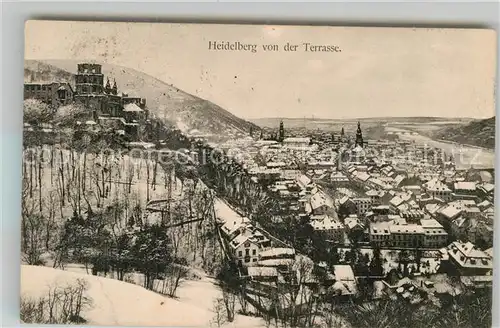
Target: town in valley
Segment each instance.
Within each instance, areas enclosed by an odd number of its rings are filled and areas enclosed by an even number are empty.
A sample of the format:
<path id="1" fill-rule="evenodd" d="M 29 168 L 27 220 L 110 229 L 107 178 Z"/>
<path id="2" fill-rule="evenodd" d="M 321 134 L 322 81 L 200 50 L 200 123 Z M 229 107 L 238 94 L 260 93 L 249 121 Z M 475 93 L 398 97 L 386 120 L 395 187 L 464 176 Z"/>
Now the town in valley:
<path id="1" fill-rule="evenodd" d="M 21 322 L 28 323 L 154 326 L 407 328 L 414 327 L 491 327 L 493 270 L 494 200 L 494 119 L 406 117 L 334 118 L 288 117 L 284 108 L 282 117 L 242 119 L 221 108 L 140 72 L 95 61 L 39 61 L 25 63 L 22 208 L 21 229 Z M 452 137 L 480 125 L 481 143 Z M 185 106 L 167 117 L 170 106 Z"/>

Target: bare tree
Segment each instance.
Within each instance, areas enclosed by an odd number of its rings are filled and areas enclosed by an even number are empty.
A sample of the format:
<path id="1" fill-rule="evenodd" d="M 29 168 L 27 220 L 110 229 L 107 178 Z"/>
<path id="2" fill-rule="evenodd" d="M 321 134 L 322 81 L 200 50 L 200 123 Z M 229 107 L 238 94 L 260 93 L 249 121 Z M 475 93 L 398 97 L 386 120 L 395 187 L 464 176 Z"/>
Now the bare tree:
<path id="1" fill-rule="evenodd" d="M 298 256 L 288 265 L 288 269 L 284 276 L 285 280 L 283 283 L 276 283 L 277 289 L 277 315 L 283 327 L 296 327 L 300 324 L 299 320 L 306 311 L 303 309 L 313 310 L 314 301 L 311 299 L 312 295 L 311 291 L 307 288 L 306 283 L 312 276 L 312 271 L 314 264 L 308 257 Z"/>
<path id="2" fill-rule="evenodd" d="M 226 310 L 227 320 L 229 322 L 233 322 L 235 315 L 235 311 L 236 299 L 237 299 L 236 295 L 227 289 L 223 287 L 222 294 L 222 299 Z"/>
<path id="3" fill-rule="evenodd" d="M 79 324 L 87 322 L 82 316 L 82 312 L 88 309 L 92 306 L 92 299 L 86 295 L 89 286 L 86 280 L 82 279 L 78 279 L 64 286 L 50 286 L 46 295 L 38 298 L 30 298 L 26 296 L 21 296 L 20 317 L 24 323 L 47 324 Z"/>
<path id="4" fill-rule="evenodd" d="M 23 258 L 26 263 L 32 265 L 38 265 L 43 264 L 42 257 L 44 243 L 43 242 L 43 234 L 45 226 L 45 221 L 43 216 L 39 214 L 31 214 L 23 217 L 24 223 L 23 227 L 24 229 L 23 234 L 26 239 L 23 244 L 22 250 L 23 254 Z"/>
<path id="5" fill-rule="evenodd" d="M 132 162 L 130 157 L 127 157 L 128 159 L 126 163 L 127 181 L 128 190 L 127 190 L 130 195 L 131 192 L 131 187 L 133 183 L 134 175 L 134 167 L 133 162 Z"/>
<path id="6" fill-rule="evenodd" d="M 222 298 L 218 298 L 214 300 L 213 308 L 214 316 L 211 321 L 211 326 L 219 328 L 223 326 L 227 321 L 227 317 L 226 308 L 224 304 L 224 302 Z"/>
<path id="7" fill-rule="evenodd" d="M 182 281 L 186 278 L 189 271 L 186 267 L 175 263 L 171 263 L 173 264 L 168 265 L 165 273 L 165 277 L 163 281 L 162 289 L 162 293 L 167 295 L 171 297 L 175 297 L 178 288 L 182 283 Z"/>

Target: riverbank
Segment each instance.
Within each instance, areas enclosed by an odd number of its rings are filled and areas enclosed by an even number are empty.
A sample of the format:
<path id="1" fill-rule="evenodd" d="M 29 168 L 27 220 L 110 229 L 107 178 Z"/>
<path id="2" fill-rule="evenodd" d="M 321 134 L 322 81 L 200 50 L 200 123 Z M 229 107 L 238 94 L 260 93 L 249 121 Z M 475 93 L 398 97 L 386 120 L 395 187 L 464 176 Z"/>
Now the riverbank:
<path id="1" fill-rule="evenodd" d="M 453 156 L 458 169 L 467 169 L 471 168 L 480 169 L 493 169 L 495 162 L 495 155 L 493 150 L 476 146 L 472 146 L 444 140 L 436 140 L 413 131 L 405 130 L 400 128 L 386 127 L 386 132 L 408 132 L 408 134 L 398 134 L 398 138 L 402 140 L 412 141 L 422 145 L 426 145 L 433 148 L 440 149 L 444 154 Z"/>

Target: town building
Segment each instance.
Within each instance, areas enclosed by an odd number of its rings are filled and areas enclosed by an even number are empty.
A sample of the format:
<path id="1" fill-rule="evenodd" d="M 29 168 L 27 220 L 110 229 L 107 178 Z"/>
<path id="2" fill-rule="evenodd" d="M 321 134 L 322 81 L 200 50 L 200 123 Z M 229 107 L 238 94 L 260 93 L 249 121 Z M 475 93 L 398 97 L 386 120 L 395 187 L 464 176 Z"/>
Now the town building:
<path id="1" fill-rule="evenodd" d="M 310 144 L 310 138 L 304 137 L 291 137 L 287 138 L 284 138 L 282 141 L 284 146 L 292 148 L 301 148 L 308 147 Z"/>
<path id="2" fill-rule="evenodd" d="M 423 184 L 423 188 L 427 194 L 431 196 L 433 198 L 437 198 L 441 199 L 446 202 L 451 201 L 452 197 L 452 192 L 450 188 L 445 184 L 436 178 L 435 178 Z"/>
<path id="3" fill-rule="evenodd" d="M 365 198 L 353 198 L 353 201 L 356 206 L 358 216 L 363 216 L 366 212 L 370 210 L 373 202 L 371 198 L 367 197 L 363 197 Z"/>
<path id="4" fill-rule="evenodd" d="M 349 179 L 343 172 L 339 171 L 334 171 L 330 176 L 330 182 L 336 186 L 337 187 L 344 187 L 348 185 L 349 183 Z"/>
<path id="5" fill-rule="evenodd" d="M 457 200 L 466 199 L 471 200 L 475 200 L 478 198 L 477 195 L 477 186 L 475 182 L 461 181 L 454 183 L 454 189 L 452 195 L 453 199 Z"/>
<path id="6" fill-rule="evenodd" d="M 327 215 L 318 215 L 316 216 L 311 216 L 310 220 L 310 224 L 315 231 L 322 233 L 328 239 L 335 242 L 344 242 L 344 226 L 337 218 Z"/>
<path id="7" fill-rule="evenodd" d="M 394 247 L 415 248 L 420 248 L 424 246 L 425 232 L 422 226 L 417 224 L 390 224 L 389 228 L 391 235 L 392 243 Z"/>
<path id="8" fill-rule="evenodd" d="M 333 265 L 334 284 L 329 288 L 329 293 L 335 296 L 347 297 L 355 295 L 357 292 L 357 284 L 354 272 L 351 266 L 347 265 Z"/>
<path id="9" fill-rule="evenodd" d="M 479 275 L 491 275 L 493 267 L 492 258 L 482 251 L 478 249 L 470 242 L 465 243 L 459 242 L 454 242 L 447 247 L 450 262 L 454 265 L 460 275 L 470 276 Z"/>
<path id="10" fill-rule="evenodd" d="M 421 248 L 426 247 L 425 237 L 426 239 L 426 229 L 420 224 L 408 224 L 404 218 L 394 219 L 395 220 L 374 222 L 370 223 L 369 232 L 369 240 L 372 245 L 377 247 L 400 248 Z"/>
<path id="11" fill-rule="evenodd" d="M 423 246 L 427 248 L 438 248 L 446 246 L 448 243 L 448 234 L 443 227 L 437 220 L 433 219 L 423 219 L 419 221 L 424 231 L 424 242 Z"/>
<path id="12" fill-rule="evenodd" d="M 311 196 L 310 200 L 310 204 L 312 211 L 313 215 L 318 215 L 331 214 L 335 213 L 335 209 L 333 201 L 329 196 L 322 192 L 316 192 L 315 194 Z"/>

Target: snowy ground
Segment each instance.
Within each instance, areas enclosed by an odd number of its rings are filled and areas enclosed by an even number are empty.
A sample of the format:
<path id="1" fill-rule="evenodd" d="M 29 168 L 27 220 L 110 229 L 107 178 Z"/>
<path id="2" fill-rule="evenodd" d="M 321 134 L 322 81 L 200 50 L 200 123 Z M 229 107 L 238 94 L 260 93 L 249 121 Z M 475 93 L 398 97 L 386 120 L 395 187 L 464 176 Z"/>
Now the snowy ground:
<path id="1" fill-rule="evenodd" d="M 72 265 L 68 271 L 59 270 L 46 267 L 22 265 L 21 270 L 21 295 L 36 297 L 42 296 L 48 289 L 50 285 L 67 283 L 80 278 L 86 279 L 90 286 L 88 294 L 93 300 L 93 307 L 82 314 L 89 324 L 98 325 L 157 326 L 184 326 L 209 327 L 214 316 L 212 311 L 214 298 L 215 300 L 221 293 L 210 278 L 205 277 L 197 281 L 189 281 L 179 289 L 179 299 L 173 299 L 145 289 L 137 285 L 108 278 L 84 274 L 84 269 Z M 250 328 L 263 326 L 263 322 L 260 318 L 237 315 L 233 323 L 224 325 L 224 327 L 241 327 Z"/>
<path id="2" fill-rule="evenodd" d="M 435 274 L 439 267 L 441 262 L 438 251 L 429 251 L 423 253 L 420 262 L 421 263 L 420 270 L 420 274 Z M 398 259 L 400 250 L 381 249 L 381 255 L 384 261 L 383 265 L 385 274 L 393 269 L 397 269 L 399 267 L 398 263 Z M 371 262 L 373 256 L 373 248 L 360 248 L 359 250 L 363 256 L 368 255 Z M 351 250 L 348 248 L 339 248 L 344 254 Z M 411 260 L 410 265 L 416 269 L 416 263 Z"/>

